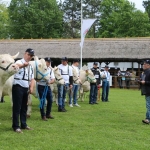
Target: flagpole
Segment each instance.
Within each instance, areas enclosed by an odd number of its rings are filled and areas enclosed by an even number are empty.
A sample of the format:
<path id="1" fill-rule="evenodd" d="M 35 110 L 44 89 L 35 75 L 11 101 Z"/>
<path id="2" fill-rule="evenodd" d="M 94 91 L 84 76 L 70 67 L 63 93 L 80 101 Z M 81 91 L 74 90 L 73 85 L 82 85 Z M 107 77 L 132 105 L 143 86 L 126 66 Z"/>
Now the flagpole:
<path id="1" fill-rule="evenodd" d="M 83 10 L 82 5 L 82 0 L 81 0 L 81 44 L 82 42 L 83 38 L 82 31 L 83 19 L 83 17 L 82 10 L 83 12 L 82 8 Z M 83 48 L 82 50 L 83 46 L 82 43 L 81 45 L 81 56 L 80 60 L 81 58 L 80 63 L 80 71 L 82 68 L 82 54 Z"/>

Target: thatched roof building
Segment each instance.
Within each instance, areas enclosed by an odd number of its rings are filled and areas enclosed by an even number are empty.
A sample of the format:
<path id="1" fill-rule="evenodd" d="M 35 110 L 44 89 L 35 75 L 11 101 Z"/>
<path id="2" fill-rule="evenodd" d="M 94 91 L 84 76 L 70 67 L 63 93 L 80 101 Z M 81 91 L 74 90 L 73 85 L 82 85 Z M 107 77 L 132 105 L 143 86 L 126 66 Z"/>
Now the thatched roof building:
<path id="1" fill-rule="evenodd" d="M 100 61 L 98 62 L 107 61 L 140 61 L 140 59 L 146 59 L 150 58 L 150 38 L 114 38 L 108 39 L 102 38 L 104 39 L 86 39 L 84 43 L 83 52 L 83 58 L 86 62 L 86 60 L 91 61 Z M 26 40 L 21 39 L 19 40 L 0 40 L 0 54 L 7 53 L 9 53 L 13 55 L 18 52 L 20 52 L 20 58 L 22 57 L 25 50 L 30 47 L 34 49 L 35 50 L 35 54 L 41 58 L 48 56 L 55 59 L 60 58 L 65 56 L 71 59 L 74 58 L 80 58 L 80 45 L 79 47 L 80 40 L 78 39 L 58 39 L 60 40 L 54 39 L 44 39 L 32 40 L 34 39 Z"/>

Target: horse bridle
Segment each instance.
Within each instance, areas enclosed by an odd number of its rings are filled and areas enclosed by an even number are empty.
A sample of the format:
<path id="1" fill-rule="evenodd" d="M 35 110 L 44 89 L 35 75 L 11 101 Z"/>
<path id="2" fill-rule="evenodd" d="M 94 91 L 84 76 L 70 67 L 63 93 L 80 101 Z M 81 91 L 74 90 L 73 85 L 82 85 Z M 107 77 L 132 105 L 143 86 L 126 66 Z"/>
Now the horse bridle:
<path id="1" fill-rule="evenodd" d="M 41 80 L 45 78 L 43 77 L 45 77 L 50 73 L 43 74 L 43 73 L 39 71 L 37 65 L 38 67 L 37 61 L 35 61 L 36 71 L 36 76 L 35 80 Z M 39 79 L 37 77 L 39 73 L 42 77 Z"/>
<path id="2" fill-rule="evenodd" d="M 1 69 L 5 71 L 9 70 L 7 69 L 14 63 L 10 63 L 6 68 L 0 66 L 0 70 Z"/>

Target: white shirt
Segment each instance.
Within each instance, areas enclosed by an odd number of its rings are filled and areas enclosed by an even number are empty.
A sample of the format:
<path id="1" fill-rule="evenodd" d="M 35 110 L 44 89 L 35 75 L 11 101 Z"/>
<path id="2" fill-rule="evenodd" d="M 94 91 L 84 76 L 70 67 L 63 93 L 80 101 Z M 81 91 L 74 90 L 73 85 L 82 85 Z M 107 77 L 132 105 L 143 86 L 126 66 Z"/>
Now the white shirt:
<path id="1" fill-rule="evenodd" d="M 110 73 L 107 71 L 103 71 L 101 74 L 103 78 L 103 75 L 105 75 L 108 82 L 110 79 Z"/>
<path id="2" fill-rule="evenodd" d="M 48 66 L 48 71 L 50 75 L 50 78 L 48 82 L 49 82 L 54 79 L 55 79 L 54 73 L 52 69 L 49 67 Z M 46 86 L 46 80 L 43 79 L 41 80 L 38 82 L 37 81 L 38 85 Z"/>
<path id="3" fill-rule="evenodd" d="M 14 79 L 13 84 L 14 85 L 18 84 L 23 87 L 28 88 L 31 80 L 34 79 L 34 74 L 33 67 L 30 65 L 24 68 L 20 68 L 18 72 L 14 75 Z M 15 64 L 24 64 L 26 61 L 23 59 L 16 61 Z"/>
<path id="4" fill-rule="evenodd" d="M 75 71 L 77 72 L 78 79 L 79 77 L 79 68 L 76 66 L 72 65 L 72 68 L 76 70 Z M 79 85 L 77 84 L 73 83 L 75 85 Z"/>
<path id="5" fill-rule="evenodd" d="M 58 66 L 61 76 L 62 74 L 62 77 L 65 81 L 65 83 L 69 83 L 69 76 L 73 76 L 72 69 L 72 67 L 68 65 L 65 66 L 61 64 Z"/>

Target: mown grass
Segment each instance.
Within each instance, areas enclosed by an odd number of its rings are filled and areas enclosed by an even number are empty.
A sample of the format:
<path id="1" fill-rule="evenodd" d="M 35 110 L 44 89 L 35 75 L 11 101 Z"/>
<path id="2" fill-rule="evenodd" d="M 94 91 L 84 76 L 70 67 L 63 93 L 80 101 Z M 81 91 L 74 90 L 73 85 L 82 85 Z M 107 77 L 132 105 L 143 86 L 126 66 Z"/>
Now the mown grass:
<path id="1" fill-rule="evenodd" d="M 81 108 L 74 107 L 72 108 L 66 107 L 68 111 L 67 113 L 63 113 L 57 112 L 57 107 L 53 102 L 53 108 L 52 113 L 55 118 L 56 119 L 45 122 L 41 120 L 39 111 L 38 107 L 39 101 L 36 99 L 33 100 L 33 107 L 32 114 L 31 118 L 27 120 L 28 125 L 35 129 L 32 131 L 26 131 L 22 134 L 18 134 L 14 132 L 11 128 L 11 111 L 10 102 L 8 97 L 5 98 L 6 102 L 1 104 L 0 105 L 0 123 L 0 150 L 66 150 L 140 150 L 149 149 L 150 145 L 149 135 L 150 131 L 150 126 L 142 124 L 141 120 L 145 118 L 145 101 L 144 97 L 140 96 L 140 91 L 136 90 L 116 89 L 111 89 L 109 98 L 110 102 L 106 103 L 101 102 L 97 105 L 89 105 L 87 99 L 83 102 L 79 102 Z"/>

